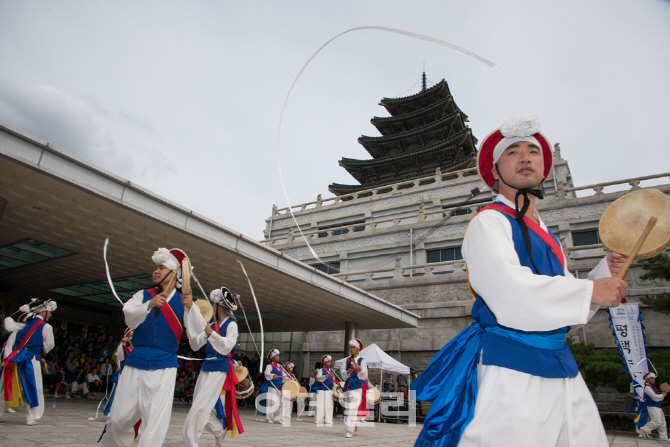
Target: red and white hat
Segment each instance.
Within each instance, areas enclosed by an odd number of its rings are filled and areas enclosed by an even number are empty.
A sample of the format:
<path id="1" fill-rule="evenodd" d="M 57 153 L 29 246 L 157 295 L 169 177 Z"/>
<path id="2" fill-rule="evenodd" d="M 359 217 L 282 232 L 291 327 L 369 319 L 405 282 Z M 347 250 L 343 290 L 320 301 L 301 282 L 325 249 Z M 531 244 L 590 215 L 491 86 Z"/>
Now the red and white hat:
<path id="1" fill-rule="evenodd" d="M 657 375 L 653 373 L 649 372 L 644 375 L 643 378 L 645 381 L 650 379 L 654 379 L 657 378 Z"/>
<path id="2" fill-rule="evenodd" d="M 351 346 L 358 347 L 359 351 L 363 349 L 363 343 L 358 339 L 353 339 L 349 341 L 349 346 Z"/>
<path id="3" fill-rule="evenodd" d="M 191 270 L 191 277 L 193 268 L 188 257 L 184 251 L 178 248 L 174 248 L 169 250 L 165 248 L 159 248 L 152 256 L 152 261 L 157 265 L 162 265 L 167 267 L 173 271 L 177 270 L 182 264 L 183 259 L 188 259 L 188 264 Z M 178 278 L 181 278 L 181 272 L 178 273 Z"/>
<path id="4" fill-rule="evenodd" d="M 553 155 L 550 144 L 546 137 L 540 132 L 540 125 L 536 118 L 532 115 L 527 114 L 513 117 L 507 120 L 501 124 L 500 128 L 495 130 L 485 137 L 480 146 L 477 161 L 477 165 L 480 176 L 484 182 L 488 187 L 493 188 L 495 180 L 492 173 L 492 169 L 495 165 L 504 151 L 506 149 L 513 144 L 521 141 L 525 141 L 533 143 L 539 146 L 542 150 L 544 165 L 544 169 L 542 181 L 546 179 L 552 167 L 553 161 Z"/>
<path id="5" fill-rule="evenodd" d="M 321 363 L 322 365 L 326 363 L 325 362 L 333 360 L 331 359 L 333 358 L 329 355 L 324 355 L 321 359 Z"/>
<path id="6" fill-rule="evenodd" d="M 124 338 L 132 337 L 132 335 L 134 331 L 129 328 L 126 328 L 124 331 L 123 339 Z"/>
<path id="7" fill-rule="evenodd" d="M 280 351 L 276 349 L 273 349 L 269 351 L 268 355 L 268 359 L 271 360 L 272 360 L 273 357 L 280 354 Z"/>
<path id="8" fill-rule="evenodd" d="M 288 369 L 289 368 L 293 368 L 296 366 L 293 363 L 289 362 L 287 362 L 284 366 L 284 368 Z"/>

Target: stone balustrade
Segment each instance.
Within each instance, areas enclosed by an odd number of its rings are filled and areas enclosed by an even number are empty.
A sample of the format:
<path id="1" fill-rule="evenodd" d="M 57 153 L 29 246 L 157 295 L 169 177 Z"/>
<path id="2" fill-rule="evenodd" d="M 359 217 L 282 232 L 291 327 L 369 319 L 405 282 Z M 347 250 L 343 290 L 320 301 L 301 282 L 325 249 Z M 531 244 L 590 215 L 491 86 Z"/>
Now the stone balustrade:
<path id="1" fill-rule="evenodd" d="M 457 206 L 426 212 L 421 203 L 417 213 L 410 214 L 405 216 L 388 218 L 357 224 L 349 224 L 338 227 L 333 227 L 326 230 L 313 230 L 302 232 L 302 236 L 295 234 L 293 228 L 289 229 L 289 234 L 258 241 L 274 248 L 287 246 L 294 243 L 303 243 L 302 237 L 306 238 L 311 243 L 319 239 L 327 242 L 348 233 L 343 231 L 353 232 L 355 228 L 366 227 L 360 232 L 361 236 L 372 234 L 379 230 L 408 225 L 415 227 L 417 222 L 434 222 L 438 219 L 429 219 L 430 216 L 446 214 L 460 208 Z M 558 201 L 576 200 L 589 196 L 579 197 L 567 197 L 570 192 L 594 190 L 593 196 L 602 195 L 605 187 L 627 184 L 631 186 L 629 192 L 641 189 L 639 185 L 641 181 L 670 177 L 670 173 L 663 173 L 654 175 L 608 182 L 571 188 L 563 188 L 559 182 L 558 190 L 546 193 L 547 196 L 557 195 Z M 478 203 L 461 207 L 470 211 L 468 215 L 475 212 L 481 207 L 492 202 L 478 202 Z M 472 172 L 472 169 L 450 173 L 450 175 L 463 176 L 463 173 Z M 327 233 L 326 237 L 319 238 L 320 233 Z M 343 230 L 336 235 L 334 233 L 339 230 Z M 285 208 L 286 213 L 289 208 Z"/>
<path id="2" fill-rule="evenodd" d="M 437 182 L 448 181 L 473 175 L 477 175 L 477 168 L 470 168 L 462 170 L 446 173 L 437 173 L 432 177 L 425 177 L 360 191 L 346 195 L 338 196 L 334 196 L 323 200 L 319 194 L 316 201 L 301 204 L 289 207 L 281 208 L 273 206 L 272 217 L 283 216 L 292 213 L 298 213 L 306 210 L 319 209 L 329 206 L 335 205 L 342 202 L 348 202 L 363 198 L 382 195 L 395 192 L 399 190 L 404 190 Z"/>

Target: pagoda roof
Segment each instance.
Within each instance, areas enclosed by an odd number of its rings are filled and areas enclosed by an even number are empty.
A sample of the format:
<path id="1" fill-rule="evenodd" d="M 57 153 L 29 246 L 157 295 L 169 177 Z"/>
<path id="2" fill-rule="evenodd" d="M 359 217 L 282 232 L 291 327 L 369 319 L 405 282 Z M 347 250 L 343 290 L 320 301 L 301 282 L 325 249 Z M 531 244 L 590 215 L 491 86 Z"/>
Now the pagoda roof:
<path id="1" fill-rule="evenodd" d="M 425 116 L 430 115 L 435 112 L 446 111 L 449 115 L 455 112 L 461 112 L 464 121 L 468 121 L 468 117 L 463 113 L 455 103 L 452 96 L 448 96 L 434 103 L 422 108 L 406 113 L 398 115 L 386 117 L 372 117 L 371 122 L 382 135 L 389 135 L 393 133 L 393 127 L 404 123 L 413 121 Z"/>
<path id="2" fill-rule="evenodd" d="M 369 184 L 371 179 L 377 181 L 384 177 L 391 177 L 398 178 L 400 173 L 408 168 L 415 169 L 420 173 L 438 167 L 447 168 L 476 154 L 475 142 L 470 129 L 466 128 L 450 138 L 442 140 L 432 145 L 401 153 L 394 154 L 376 159 L 363 160 L 344 158 L 338 163 L 343 167 L 358 181 L 362 184 Z"/>
<path id="3" fill-rule="evenodd" d="M 358 142 L 363 145 L 373 158 L 379 158 L 387 155 L 384 153 L 397 148 L 400 141 L 429 134 L 429 133 L 438 131 L 451 124 L 458 124 L 460 128 L 452 135 L 455 135 L 467 128 L 465 125 L 460 111 L 456 111 L 440 119 L 424 125 L 401 132 L 389 135 L 384 135 L 375 137 L 365 136 L 359 137 Z M 379 147 L 390 143 L 394 143 L 391 148 L 385 150 Z"/>
<path id="4" fill-rule="evenodd" d="M 387 109 L 388 112 L 392 115 L 407 113 L 405 109 L 414 105 L 419 105 L 419 107 L 424 107 L 420 104 L 426 103 L 427 104 L 436 102 L 438 100 L 451 95 L 448 85 L 445 79 L 443 79 L 433 86 L 425 90 L 423 90 L 415 94 L 403 97 L 393 98 L 384 97 L 379 104 Z"/>
<path id="5" fill-rule="evenodd" d="M 452 135 L 447 139 L 440 140 L 436 143 L 409 151 L 392 154 L 386 156 L 370 159 L 355 159 L 343 157 L 340 161 L 340 165 L 372 165 L 382 163 L 387 161 L 411 157 L 416 155 L 433 151 L 449 145 L 453 145 L 458 142 L 466 143 L 469 141 L 473 143 L 472 147 L 476 152 L 474 139 L 476 140 L 471 134 L 471 129 L 467 127 Z M 472 138 L 464 138 L 469 136 Z"/>
<path id="6" fill-rule="evenodd" d="M 339 196 L 353 193 L 364 190 L 372 189 L 405 181 L 425 177 L 429 177 L 434 175 L 433 171 L 428 170 L 421 173 L 408 174 L 395 178 L 382 180 L 377 182 L 371 182 L 366 184 L 350 185 L 335 183 L 330 184 L 328 188 L 330 192 Z M 476 162 L 476 158 L 472 155 L 464 160 L 455 162 L 452 166 L 449 166 L 451 172 L 464 169 L 474 166 Z"/>

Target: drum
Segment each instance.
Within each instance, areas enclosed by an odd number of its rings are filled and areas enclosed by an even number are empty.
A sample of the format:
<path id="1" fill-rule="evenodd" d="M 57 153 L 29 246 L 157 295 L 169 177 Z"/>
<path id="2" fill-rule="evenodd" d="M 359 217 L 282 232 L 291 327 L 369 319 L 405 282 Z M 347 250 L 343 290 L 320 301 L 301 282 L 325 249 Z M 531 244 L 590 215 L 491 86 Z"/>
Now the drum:
<path id="1" fill-rule="evenodd" d="M 369 404 L 374 405 L 378 404 L 381 400 L 381 394 L 380 390 L 374 387 L 369 387 L 367 391 L 366 397 Z"/>
<path id="2" fill-rule="evenodd" d="M 245 367 L 240 365 L 234 367 L 235 373 L 237 377 L 238 382 L 242 382 L 243 381 L 248 377 L 249 377 L 248 369 Z"/>
<path id="3" fill-rule="evenodd" d="M 670 392 L 670 385 L 668 385 L 668 383 L 663 382 L 660 386 L 661 391 L 666 393 Z"/>
<path id="4" fill-rule="evenodd" d="M 235 386 L 236 388 L 236 399 L 245 399 L 253 394 L 255 388 L 250 376 L 247 376 Z"/>
<path id="5" fill-rule="evenodd" d="M 306 387 L 300 386 L 300 389 L 297 398 L 298 401 L 302 401 L 306 399 L 308 394 Z"/>
<path id="6" fill-rule="evenodd" d="M 334 384 L 332 390 L 333 399 L 337 402 L 339 402 L 344 396 L 344 392 L 343 388 L 339 385 L 335 383 Z"/>
<path id="7" fill-rule="evenodd" d="M 656 216 L 658 220 L 639 250 L 634 259 L 646 259 L 663 252 L 670 244 L 670 197 L 656 189 L 643 189 L 628 193 L 615 201 L 603 212 L 599 225 L 599 235 L 603 243 L 609 250 L 628 257 L 644 230 L 651 216 Z"/>
<path id="8" fill-rule="evenodd" d="M 285 399 L 293 401 L 297 400 L 298 395 L 300 391 L 300 383 L 296 380 L 289 380 L 284 382 L 281 390 L 282 394 Z"/>

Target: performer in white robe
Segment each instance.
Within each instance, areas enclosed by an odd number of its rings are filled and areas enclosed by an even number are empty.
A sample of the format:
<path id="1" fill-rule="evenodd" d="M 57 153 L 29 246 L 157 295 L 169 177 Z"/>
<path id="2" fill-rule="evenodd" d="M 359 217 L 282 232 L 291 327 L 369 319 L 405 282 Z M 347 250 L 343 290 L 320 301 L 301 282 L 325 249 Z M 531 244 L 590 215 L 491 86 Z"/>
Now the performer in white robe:
<path id="1" fill-rule="evenodd" d="M 5 328 L 10 334 L 6 342 L 2 358 L 7 359 L 14 351 L 18 349 L 23 340 L 27 338 L 26 342 L 23 347 L 31 357 L 28 361 L 32 364 L 36 396 L 38 401 L 36 406 L 26 405 L 26 425 L 30 426 L 37 425 L 44 412 L 44 399 L 41 367 L 39 357 L 41 352 L 47 353 L 51 351 L 55 345 L 52 326 L 47 323 L 52 313 L 57 307 L 57 302 L 50 300 L 40 303 L 38 299 L 33 299 L 34 306 L 26 305 L 21 308 L 26 318 L 25 323 L 17 323 L 10 317 L 5 318 L 4 322 Z M 5 413 L 7 406 L 4 395 L 4 377 L 0 376 L 0 422 L 6 422 Z M 42 325 L 33 331 L 31 336 L 27 337 L 34 325 Z"/>
<path id="2" fill-rule="evenodd" d="M 268 383 L 267 390 L 265 414 L 267 423 L 273 423 L 284 424 L 283 418 L 284 408 L 283 397 L 281 392 L 283 381 L 284 372 L 280 362 L 280 351 L 276 349 L 272 349 L 268 355 L 269 362 L 265 369 L 264 374 L 265 378 Z"/>
<path id="3" fill-rule="evenodd" d="M 341 368 L 341 377 L 346 377 L 345 382 L 345 399 L 344 403 L 345 409 L 344 419 L 345 429 L 345 437 L 350 438 L 356 434 L 361 423 L 367 416 L 367 401 L 366 396 L 368 372 L 367 362 L 359 355 L 360 351 L 363 347 L 363 343 L 358 339 L 352 339 L 349 343 L 351 356 L 346 359 Z"/>
<path id="4" fill-rule="evenodd" d="M 167 294 L 164 290 L 178 270 L 185 254 L 177 249 L 169 250 L 162 248 L 156 251 L 152 257 L 155 267 L 152 279 L 156 288 L 140 291 L 123 305 L 126 326 L 133 331 L 133 350 L 128 354 L 123 371 L 119 378 L 107 423 L 100 442 L 111 447 L 127 447 L 134 443 L 135 437 L 134 425 L 141 419 L 138 435 L 138 447 L 150 447 L 162 444 L 168 430 L 173 401 L 178 363 L 177 356 L 183 325 L 199 324 L 202 318 L 199 312 L 189 312 L 193 304 L 192 294 L 181 294 L 176 288 Z"/>
<path id="5" fill-rule="evenodd" d="M 333 390 L 333 386 L 337 382 L 331 367 L 332 357 L 329 355 L 324 355 L 321 360 L 322 368 L 317 370 L 316 380 L 321 384 L 321 388 L 317 392 L 316 403 L 316 418 L 315 422 L 318 424 L 325 424 L 325 426 L 333 426 L 333 411 L 334 407 Z"/>
<path id="6" fill-rule="evenodd" d="M 216 400 L 223 398 L 221 391 L 228 375 L 236 373 L 230 370 L 230 359 L 234 354 L 238 336 L 238 327 L 233 312 L 237 307 L 233 296 L 227 288 L 213 290 L 210 295 L 217 321 L 209 326 L 201 316 L 199 324 L 187 325 L 187 333 L 191 347 L 195 352 L 207 344 L 207 355 L 200 372 L 194 389 L 193 402 L 183 426 L 182 437 L 187 447 L 197 447 L 202 433 L 206 429 L 215 436 L 215 446 L 220 447 L 227 432 L 218 418 L 215 409 Z M 197 306 L 190 311 L 200 313 Z"/>
<path id="7" fill-rule="evenodd" d="M 284 398 L 283 403 L 283 420 L 285 425 L 290 425 L 290 420 L 292 416 L 293 404 L 294 401 Z M 291 380 L 297 380 L 293 372 L 294 364 L 288 361 L 284 366 L 285 377 L 283 379 L 283 383 Z"/>
<path id="8" fill-rule="evenodd" d="M 475 322 L 447 345 L 413 384 L 419 400 L 424 398 L 441 383 L 452 389 L 433 395 L 434 414 L 439 414 L 438 405 L 450 412 L 449 403 L 476 398 L 473 414 L 469 403 L 458 408 L 462 413 L 449 420 L 458 420 L 458 424 L 448 425 L 438 416 L 426 421 L 415 446 L 450 445 L 482 447 L 508 445 L 535 447 L 608 446 L 607 439 L 595 404 L 564 341 L 568 328 L 586 324 L 601 306 L 618 306 L 627 285 L 624 281 L 612 277 L 620 271 L 626 259 L 617 254 L 609 254 L 589 275 L 589 279 L 575 279 L 569 271 L 559 242 L 547 229 L 534 207 L 536 198 L 543 195 L 538 189 L 550 171 L 553 157 L 549 143 L 539 131 L 539 123 L 531 116 L 520 116 L 507 121 L 482 141 L 478 161 L 479 173 L 486 184 L 499 194 L 494 204 L 479 212 L 470 222 L 462 247 L 471 288 L 476 297 L 472 313 Z M 470 374 L 463 371 L 472 364 L 465 354 L 463 363 L 458 363 L 461 351 L 476 355 L 476 387 L 471 387 Z"/>
<path id="9" fill-rule="evenodd" d="M 657 376 L 653 373 L 648 373 L 643 376 L 646 382 L 645 387 L 645 396 L 647 404 L 647 410 L 651 420 L 638 430 L 640 437 L 645 437 L 649 438 L 652 431 L 657 429 L 659 434 L 659 441 L 668 441 L 666 419 L 663 411 L 660 406 L 667 395 L 666 391 L 661 393 L 656 390 L 654 386 Z"/>

